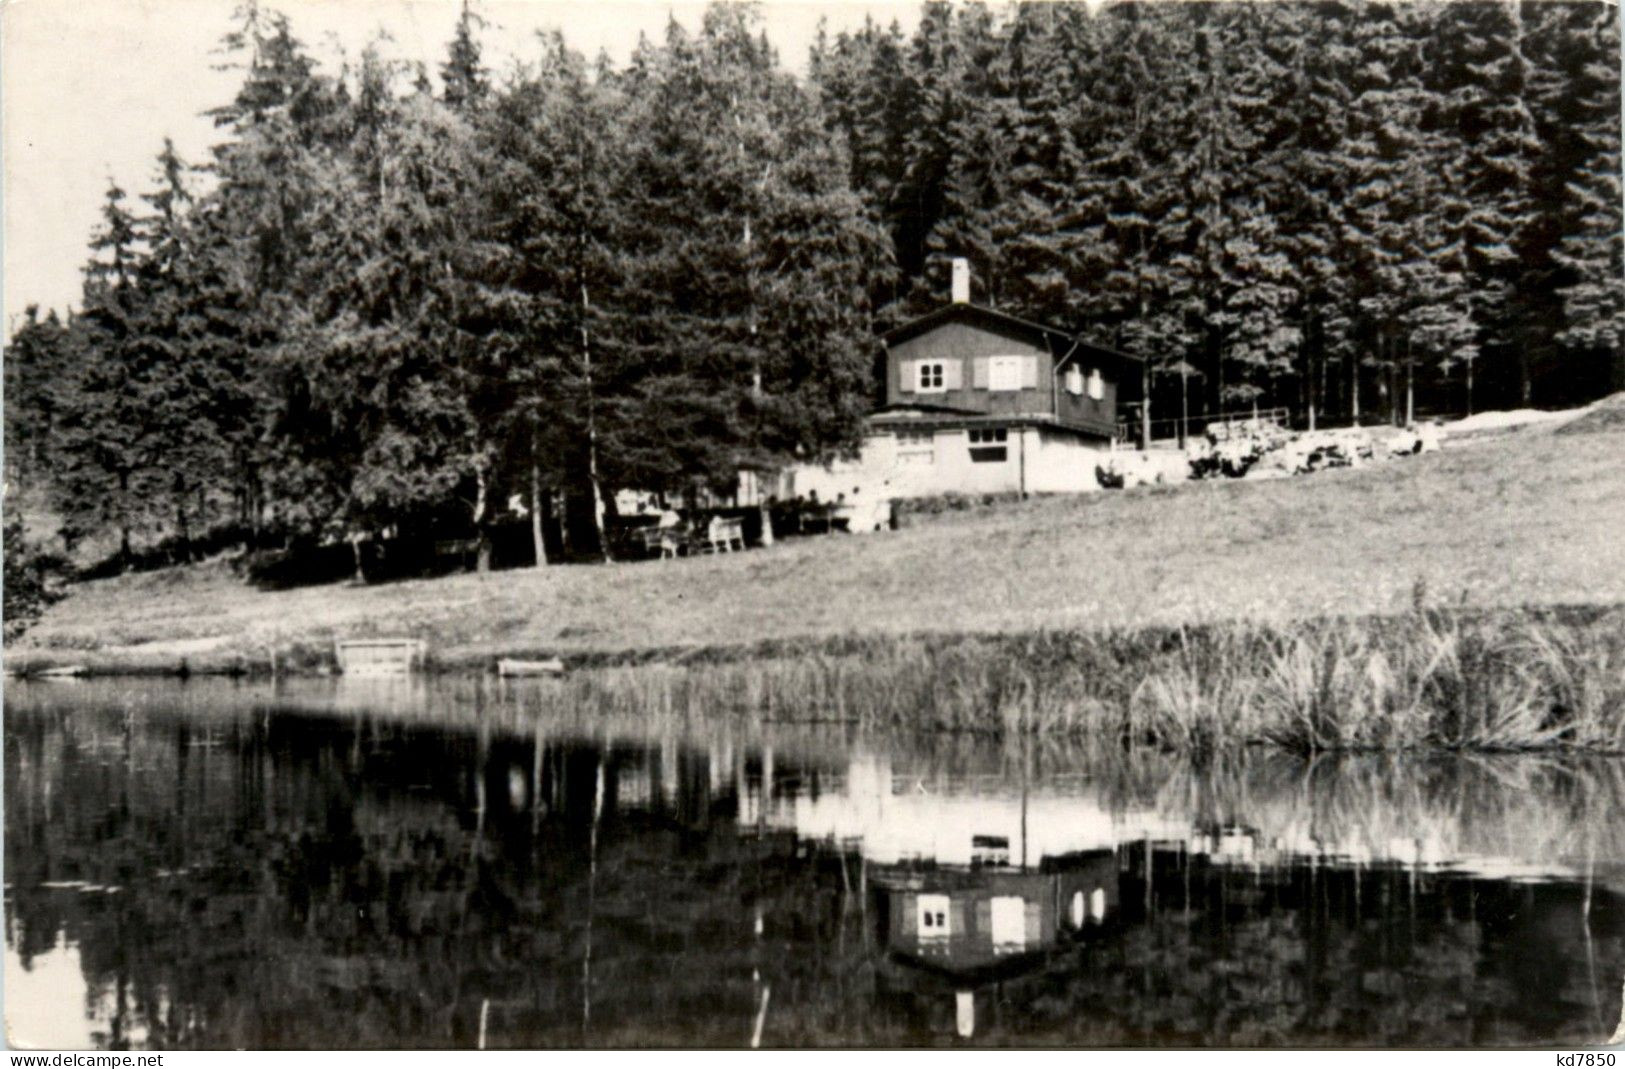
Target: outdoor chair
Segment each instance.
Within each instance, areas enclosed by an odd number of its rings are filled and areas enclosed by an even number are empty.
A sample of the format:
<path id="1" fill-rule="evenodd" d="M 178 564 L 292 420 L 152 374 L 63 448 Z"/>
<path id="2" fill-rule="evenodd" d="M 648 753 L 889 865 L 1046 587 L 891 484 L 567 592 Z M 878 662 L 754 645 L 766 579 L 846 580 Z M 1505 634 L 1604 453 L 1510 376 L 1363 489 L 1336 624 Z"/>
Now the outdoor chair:
<path id="1" fill-rule="evenodd" d="M 736 548 L 741 551 L 746 548 L 743 529 L 743 519 L 717 516 L 712 518 L 707 527 L 702 549 L 708 553 L 729 552 Z"/>
<path id="2" fill-rule="evenodd" d="M 685 530 L 682 526 L 646 527 L 639 532 L 645 551 L 652 556 L 657 556 L 663 559 L 677 557 L 683 549 L 685 541 Z"/>

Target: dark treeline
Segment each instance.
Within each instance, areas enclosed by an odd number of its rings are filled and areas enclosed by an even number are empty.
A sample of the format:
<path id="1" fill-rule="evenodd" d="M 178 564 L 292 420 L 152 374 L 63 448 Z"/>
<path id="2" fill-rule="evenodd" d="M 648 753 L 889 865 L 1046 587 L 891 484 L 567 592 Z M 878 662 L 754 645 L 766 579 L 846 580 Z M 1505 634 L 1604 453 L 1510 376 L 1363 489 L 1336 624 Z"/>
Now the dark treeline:
<path id="1" fill-rule="evenodd" d="M 145 194 L 109 189 L 75 313 L 26 316 L 6 352 L 6 453 L 12 479 L 48 493 L 67 543 L 116 538 L 121 558 L 164 538 L 183 559 L 224 540 L 355 543 L 396 530 L 472 532 L 487 564 L 494 524 L 525 506 L 539 563 L 546 559 L 543 525 L 567 501 L 590 535 L 621 488 L 683 492 L 853 449 L 874 394 L 875 332 L 942 299 L 951 256 L 970 257 L 978 302 L 1075 327 L 1146 358 L 1153 417 L 1176 415 L 1182 377 L 1198 411 L 1281 404 L 1305 422 L 1586 400 L 1621 384 L 1619 34 L 1614 9 L 1599 3 L 1325 4 L 926 5 L 915 33 L 874 25 L 816 42 L 805 81 L 783 72 L 752 6 L 714 5 L 695 34 L 673 24 L 620 69 L 579 56 L 557 34 L 538 40 L 527 62 L 499 78 L 481 60 L 479 14 L 465 8 L 436 76 L 373 47 L 324 72 L 282 17 L 250 2 L 224 43 L 244 74 L 237 96 L 210 113 L 221 137 L 205 161 L 184 161 L 166 144 Z"/>

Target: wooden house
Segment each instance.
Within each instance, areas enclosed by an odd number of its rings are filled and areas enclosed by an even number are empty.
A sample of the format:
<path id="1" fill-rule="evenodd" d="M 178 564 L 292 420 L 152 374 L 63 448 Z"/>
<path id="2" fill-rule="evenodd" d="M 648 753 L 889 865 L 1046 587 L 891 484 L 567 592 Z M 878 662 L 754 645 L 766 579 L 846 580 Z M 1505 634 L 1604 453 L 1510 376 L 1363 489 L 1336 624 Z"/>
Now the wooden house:
<path id="1" fill-rule="evenodd" d="M 908 961 L 964 975 L 1014 968 L 1056 946 L 1065 933 L 1102 923 L 1118 901 L 1118 859 L 1112 850 L 1098 850 L 1046 859 L 1041 869 L 981 866 L 964 869 L 944 867 L 879 867 L 871 877 L 886 901 L 886 943 L 891 952 Z"/>
<path id="2" fill-rule="evenodd" d="M 998 1020 L 1000 1004 L 1025 1001 L 1016 990 L 1040 978 L 1051 955 L 1105 937 L 1109 920 L 1119 905 L 1118 856 L 1111 850 L 1101 850 L 1046 860 L 1040 869 L 880 867 L 870 881 L 879 900 L 878 921 L 887 952 L 877 978 L 884 1000 L 900 1006 L 908 1016 L 933 1022 L 951 1005 L 955 1032 L 962 1039 L 971 1039 L 985 1022 Z"/>
<path id="3" fill-rule="evenodd" d="M 1074 333 L 969 302 L 968 271 L 956 260 L 952 302 L 897 327 L 882 337 L 887 350 L 882 404 L 869 418 L 859 461 L 796 472 L 794 492 L 892 499 L 949 493 L 1078 492 L 1099 488 L 1096 468 L 1115 440 L 1121 403 L 1139 398 L 1143 370 L 1139 359 L 1089 342 Z"/>

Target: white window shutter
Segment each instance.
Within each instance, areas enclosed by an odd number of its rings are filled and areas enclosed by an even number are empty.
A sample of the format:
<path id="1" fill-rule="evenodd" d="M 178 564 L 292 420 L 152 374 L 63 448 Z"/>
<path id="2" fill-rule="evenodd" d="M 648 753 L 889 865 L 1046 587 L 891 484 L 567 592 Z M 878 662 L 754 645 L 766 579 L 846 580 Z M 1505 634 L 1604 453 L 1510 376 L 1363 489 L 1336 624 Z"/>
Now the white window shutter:
<path id="1" fill-rule="evenodd" d="M 1038 360 L 1036 356 L 1024 356 L 1020 362 L 1021 373 L 1020 386 L 1024 389 L 1036 389 L 1038 385 Z"/>
<path id="2" fill-rule="evenodd" d="M 987 389 L 989 384 L 989 367 L 990 361 L 988 357 L 974 357 L 973 362 L 973 389 Z"/>
<path id="3" fill-rule="evenodd" d="M 1025 900 L 1018 896 L 996 896 L 991 899 L 990 926 L 991 941 L 996 947 L 1012 949 L 1026 947 Z"/>
<path id="4" fill-rule="evenodd" d="M 900 392 L 915 392 L 917 388 L 917 361 L 911 360 L 903 360 L 898 363 L 899 373 Z"/>
<path id="5" fill-rule="evenodd" d="M 963 388 L 963 361 L 958 359 L 949 359 L 944 362 L 943 369 L 943 381 L 945 390 L 958 390 Z"/>
<path id="6" fill-rule="evenodd" d="M 988 387 L 990 391 L 1015 391 L 1021 389 L 1022 369 L 1022 358 L 1018 356 L 998 356 L 989 359 L 989 370 Z"/>

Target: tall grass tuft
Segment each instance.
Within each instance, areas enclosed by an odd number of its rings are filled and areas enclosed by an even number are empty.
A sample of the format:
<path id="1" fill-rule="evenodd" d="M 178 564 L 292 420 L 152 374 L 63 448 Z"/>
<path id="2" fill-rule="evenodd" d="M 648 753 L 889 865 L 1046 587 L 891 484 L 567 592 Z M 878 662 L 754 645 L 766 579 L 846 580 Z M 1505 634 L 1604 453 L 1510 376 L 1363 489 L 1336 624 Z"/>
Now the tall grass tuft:
<path id="1" fill-rule="evenodd" d="M 1203 753 L 1263 743 L 1308 754 L 1337 751 L 1577 749 L 1625 753 L 1625 610 L 1585 613 L 1531 610 L 1474 615 L 1423 608 L 1402 616 L 1310 620 L 1282 626 L 1243 623 L 1148 630 L 847 639 L 833 647 L 732 662 L 609 668 L 578 672 L 562 685 L 561 700 L 612 714 L 683 720 L 725 716 L 759 722 L 832 723 L 870 729 L 1079 738 L 1125 746 Z"/>

